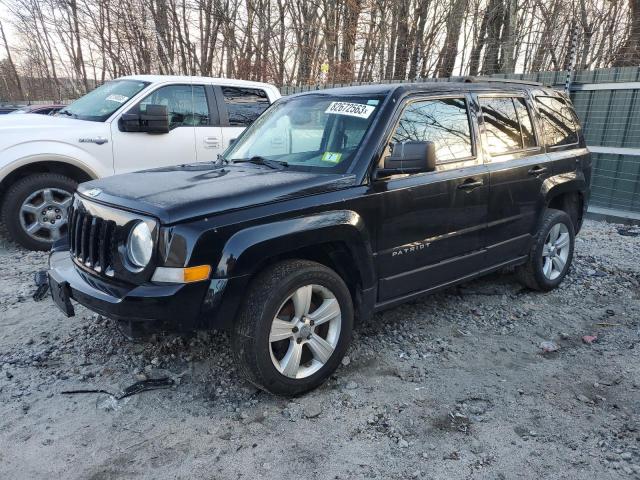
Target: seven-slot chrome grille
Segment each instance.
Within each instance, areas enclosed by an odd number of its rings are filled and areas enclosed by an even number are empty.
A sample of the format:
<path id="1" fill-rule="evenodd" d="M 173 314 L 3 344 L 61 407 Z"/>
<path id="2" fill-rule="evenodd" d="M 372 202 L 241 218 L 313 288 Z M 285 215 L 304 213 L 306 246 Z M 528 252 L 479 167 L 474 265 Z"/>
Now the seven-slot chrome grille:
<path id="1" fill-rule="evenodd" d="M 114 276 L 113 262 L 117 247 L 117 226 L 115 221 L 103 219 L 93 215 L 80 208 L 70 207 L 68 232 L 70 252 L 77 262 L 97 272 L 110 276 Z"/>

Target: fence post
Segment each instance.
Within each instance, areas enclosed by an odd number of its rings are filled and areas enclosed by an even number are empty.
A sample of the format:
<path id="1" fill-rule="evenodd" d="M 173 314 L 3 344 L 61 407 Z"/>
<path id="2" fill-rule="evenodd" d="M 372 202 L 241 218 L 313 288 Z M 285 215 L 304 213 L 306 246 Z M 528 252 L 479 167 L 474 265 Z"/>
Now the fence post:
<path id="1" fill-rule="evenodd" d="M 569 95 L 570 93 L 570 89 L 576 67 L 577 58 L 578 30 L 578 23 L 573 21 L 574 25 L 573 31 L 571 37 L 571 41 L 569 57 L 569 64 L 564 89 L 566 94 Z"/>

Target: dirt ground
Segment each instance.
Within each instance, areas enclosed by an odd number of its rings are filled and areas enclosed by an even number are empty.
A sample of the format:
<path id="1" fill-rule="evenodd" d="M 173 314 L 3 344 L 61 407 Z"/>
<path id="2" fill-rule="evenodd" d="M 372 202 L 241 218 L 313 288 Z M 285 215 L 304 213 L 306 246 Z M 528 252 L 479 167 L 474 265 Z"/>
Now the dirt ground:
<path id="1" fill-rule="evenodd" d="M 0 243 L 0 479 L 42 478 L 117 479 L 123 478 L 284 479 L 607 479 L 640 477 L 640 237 L 626 227 L 588 221 L 578 238 L 573 268 L 560 289 L 546 295 L 523 290 L 510 275 L 495 275 L 383 313 L 359 328 L 347 358 L 331 380 L 316 391 L 296 399 L 278 398 L 255 390 L 237 376 L 224 334 L 214 332 L 180 337 L 159 335 L 139 344 L 127 341 L 112 322 L 79 307 L 75 318 L 66 319 L 49 300 L 33 301 L 33 272 L 46 267 L 46 254 L 28 252 Z M 176 382 L 172 388 L 145 392 L 119 400 L 107 394 L 61 394 L 72 389 L 101 389 L 115 393 L 139 380 L 168 376 Z M 541 343 L 552 341 L 560 349 L 544 354 Z M 584 335 L 598 336 L 591 345 L 581 340 Z"/>

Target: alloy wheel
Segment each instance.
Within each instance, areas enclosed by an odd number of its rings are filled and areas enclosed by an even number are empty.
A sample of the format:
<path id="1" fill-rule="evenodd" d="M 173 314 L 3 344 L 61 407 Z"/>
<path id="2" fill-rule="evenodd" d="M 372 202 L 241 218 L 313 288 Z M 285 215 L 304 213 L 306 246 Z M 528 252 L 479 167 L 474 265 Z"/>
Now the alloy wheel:
<path id="1" fill-rule="evenodd" d="M 72 201 L 72 195 L 70 192 L 56 188 L 46 188 L 34 192 L 25 199 L 20 208 L 20 222 L 23 229 L 31 238 L 40 241 L 55 241 L 62 237 L 66 232 L 67 219 L 68 209 Z"/>
<path id="2" fill-rule="evenodd" d="M 284 376 L 295 379 L 306 378 L 315 373 L 326 364 L 332 355 L 339 341 L 341 326 L 341 309 L 336 296 L 326 287 L 314 284 L 300 287 L 283 302 L 272 322 L 269 338 L 270 354 L 274 366 Z"/>
<path id="3" fill-rule="evenodd" d="M 564 270 L 570 251 L 570 236 L 569 231 L 566 225 L 562 223 L 556 223 L 550 230 L 544 244 L 542 253 L 543 267 L 543 273 L 547 279 L 554 280 L 560 276 Z"/>

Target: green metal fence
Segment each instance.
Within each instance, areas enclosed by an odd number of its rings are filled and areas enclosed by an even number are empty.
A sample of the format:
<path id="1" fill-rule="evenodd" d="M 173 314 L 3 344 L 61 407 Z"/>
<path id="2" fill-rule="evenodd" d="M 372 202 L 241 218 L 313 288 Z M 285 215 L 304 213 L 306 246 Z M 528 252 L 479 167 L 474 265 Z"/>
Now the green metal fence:
<path id="1" fill-rule="evenodd" d="M 593 168 L 591 210 L 595 212 L 640 219 L 640 66 L 575 72 L 571 77 L 570 92 L 577 113 L 581 120 L 587 144 L 593 154 Z M 561 89 L 565 87 L 567 71 L 509 75 L 508 78 L 535 81 Z M 285 87 L 281 89 L 283 95 L 345 85 L 345 84 L 319 86 Z M 418 81 L 428 82 L 449 80 L 423 79 Z M 494 75 L 499 78 L 507 78 L 507 75 Z M 359 85 L 356 81 L 348 85 Z"/>

